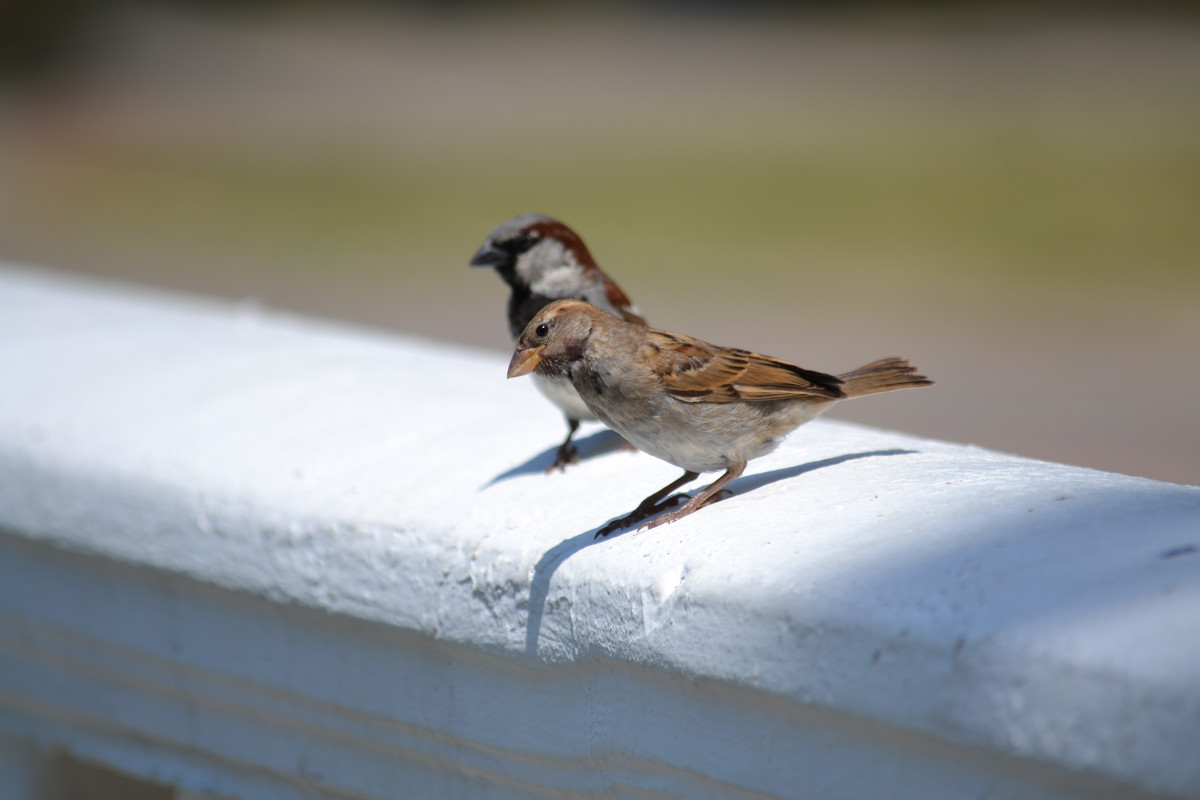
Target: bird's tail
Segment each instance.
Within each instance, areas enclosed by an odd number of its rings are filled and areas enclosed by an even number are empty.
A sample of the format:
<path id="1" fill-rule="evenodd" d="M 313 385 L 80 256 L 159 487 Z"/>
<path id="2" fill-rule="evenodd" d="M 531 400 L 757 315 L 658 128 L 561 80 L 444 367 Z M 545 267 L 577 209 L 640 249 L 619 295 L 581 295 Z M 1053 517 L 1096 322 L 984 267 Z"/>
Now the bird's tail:
<path id="1" fill-rule="evenodd" d="M 896 357 L 889 357 L 869 363 L 837 377 L 843 382 L 841 389 L 848 398 L 907 388 L 915 388 L 932 385 L 933 381 L 916 372 L 916 368 L 907 360 Z"/>

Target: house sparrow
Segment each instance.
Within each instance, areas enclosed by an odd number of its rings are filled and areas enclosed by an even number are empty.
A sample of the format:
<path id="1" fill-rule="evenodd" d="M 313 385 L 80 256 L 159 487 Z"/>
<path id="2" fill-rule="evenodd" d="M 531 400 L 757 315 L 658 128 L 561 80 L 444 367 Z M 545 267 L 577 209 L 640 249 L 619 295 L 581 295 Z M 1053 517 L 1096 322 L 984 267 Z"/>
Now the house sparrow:
<path id="1" fill-rule="evenodd" d="M 633 512 L 602 527 L 596 537 L 644 520 L 672 505 L 678 498 L 662 500 L 677 488 L 708 471 L 725 470 L 719 478 L 677 510 L 659 516 L 641 528 L 651 528 L 683 518 L 720 497 L 723 487 L 743 473 L 748 461 L 773 451 L 788 433 L 817 416 L 838 400 L 898 389 L 933 385 L 906 360 L 885 358 L 838 376 L 804 369 L 782 360 L 743 350 L 712 345 L 692 337 L 631 324 L 586 303 L 562 299 L 540 310 L 522 333 L 507 371 L 510 378 L 530 373 L 569 380 L 596 416 L 640 449 L 686 470 L 683 476 L 645 499 Z"/>
<path id="2" fill-rule="evenodd" d="M 470 260 L 471 267 L 493 267 L 511 289 L 507 312 L 510 332 L 515 342 L 536 313 L 552 301 L 565 298 L 584 300 L 631 323 L 646 325 L 645 321 L 624 292 L 599 268 L 581 238 L 566 225 L 552 218 L 535 214 L 523 214 L 514 217 L 496 227 Z M 542 394 L 564 413 L 568 427 L 567 437 L 558 449 L 555 462 L 548 470 L 561 469 L 577 457 L 571 441 L 581 421 L 597 419 L 564 376 L 537 373 L 534 377 L 535 384 Z"/>

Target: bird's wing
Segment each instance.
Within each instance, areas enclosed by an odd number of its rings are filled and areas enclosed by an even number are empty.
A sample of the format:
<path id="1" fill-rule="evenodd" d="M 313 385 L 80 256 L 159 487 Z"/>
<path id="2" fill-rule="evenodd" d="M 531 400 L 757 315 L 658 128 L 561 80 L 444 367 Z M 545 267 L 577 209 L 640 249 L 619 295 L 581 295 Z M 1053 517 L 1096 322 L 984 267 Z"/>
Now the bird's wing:
<path id="1" fill-rule="evenodd" d="M 714 346 L 693 338 L 665 331 L 651 330 L 646 342 L 648 360 L 654 373 L 669 395 L 684 401 L 724 403 L 739 401 L 764 401 L 794 399 L 802 396 L 833 398 L 843 397 L 840 379 L 834 376 L 801 368 L 788 362 L 740 349 Z"/>

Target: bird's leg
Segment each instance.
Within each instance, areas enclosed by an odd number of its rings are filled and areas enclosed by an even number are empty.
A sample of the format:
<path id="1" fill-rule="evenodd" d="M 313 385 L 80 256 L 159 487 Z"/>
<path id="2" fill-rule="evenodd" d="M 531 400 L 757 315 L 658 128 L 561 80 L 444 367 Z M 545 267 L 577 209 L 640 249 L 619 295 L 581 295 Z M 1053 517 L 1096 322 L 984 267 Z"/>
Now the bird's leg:
<path id="1" fill-rule="evenodd" d="M 595 538 L 607 535 L 613 531 L 642 520 L 664 509 L 669 503 L 665 502 L 659 503 L 677 488 L 697 478 L 699 473 L 690 471 L 686 471 L 681 477 L 661 489 L 643 500 L 635 510 L 626 516 L 608 523 L 596 533 Z M 672 497 L 670 505 L 677 501 Z"/>
<path id="2" fill-rule="evenodd" d="M 577 451 L 572 443 L 572 439 L 580 424 L 579 420 L 572 419 L 568 417 L 566 420 L 568 425 L 568 433 L 566 438 L 559 447 L 556 454 L 556 458 L 553 464 L 547 468 L 546 472 L 550 472 L 556 469 L 560 470 L 564 470 L 567 465 L 577 460 Z"/>
<path id="3" fill-rule="evenodd" d="M 746 466 L 746 461 L 729 464 L 725 473 L 704 490 L 694 496 L 682 507 L 677 510 L 663 514 L 655 519 L 639 527 L 639 530 L 647 530 L 658 526 L 676 521 L 696 511 L 705 505 L 719 501 L 729 492 L 722 487 L 741 475 Z"/>

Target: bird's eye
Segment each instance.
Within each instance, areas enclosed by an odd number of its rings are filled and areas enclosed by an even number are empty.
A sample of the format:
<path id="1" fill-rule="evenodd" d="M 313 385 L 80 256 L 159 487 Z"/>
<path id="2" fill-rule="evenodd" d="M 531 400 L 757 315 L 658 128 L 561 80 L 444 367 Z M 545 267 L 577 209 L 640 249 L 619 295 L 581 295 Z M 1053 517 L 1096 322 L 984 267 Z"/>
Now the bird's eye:
<path id="1" fill-rule="evenodd" d="M 549 327 L 547 323 L 541 323 L 535 330 L 535 334 L 539 337 L 545 337 L 548 333 Z"/>

